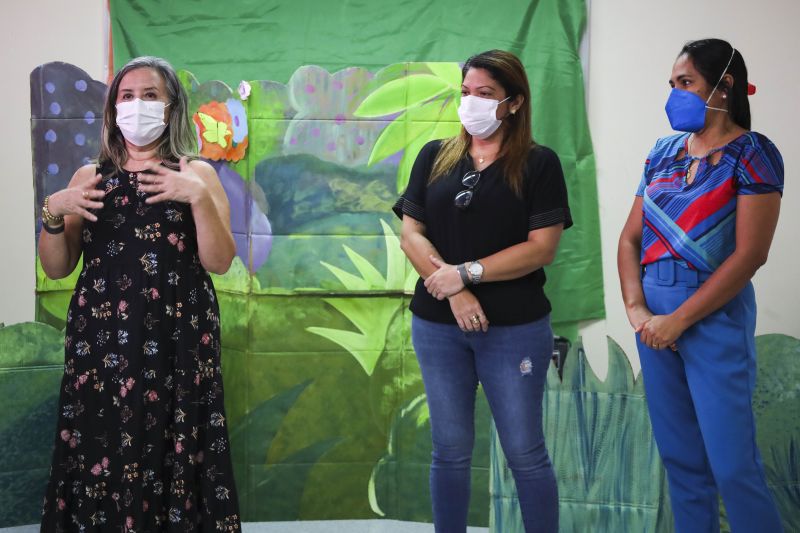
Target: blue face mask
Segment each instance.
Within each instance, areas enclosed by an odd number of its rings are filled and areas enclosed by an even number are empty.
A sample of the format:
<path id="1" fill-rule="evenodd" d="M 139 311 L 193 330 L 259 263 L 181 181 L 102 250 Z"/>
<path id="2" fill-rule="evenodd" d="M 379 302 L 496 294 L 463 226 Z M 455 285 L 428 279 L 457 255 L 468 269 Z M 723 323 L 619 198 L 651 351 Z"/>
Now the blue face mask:
<path id="1" fill-rule="evenodd" d="M 731 56 L 718 81 L 706 101 L 696 94 L 687 90 L 673 88 L 665 106 L 665 110 L 672 128 L 677 131 L 696 132 L 704 128 L 707 109 L 725 112 L 729 112 L 725 109 L 709 106 L 708 103 L 731 63 L 736 49 L 733 49 Z"/>

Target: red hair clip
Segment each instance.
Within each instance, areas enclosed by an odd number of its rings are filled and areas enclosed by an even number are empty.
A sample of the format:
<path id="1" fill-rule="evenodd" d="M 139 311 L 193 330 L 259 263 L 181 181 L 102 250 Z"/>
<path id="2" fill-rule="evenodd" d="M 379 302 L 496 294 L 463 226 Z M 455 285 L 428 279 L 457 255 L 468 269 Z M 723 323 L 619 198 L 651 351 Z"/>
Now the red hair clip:
<path id="1" fill-rule="evenodd" d="M 747 92 L 748 96 L 751 96 L 755 94 L 756 92 L 756 86 L 750 83 L 748 83 L 747 88 Z"/>

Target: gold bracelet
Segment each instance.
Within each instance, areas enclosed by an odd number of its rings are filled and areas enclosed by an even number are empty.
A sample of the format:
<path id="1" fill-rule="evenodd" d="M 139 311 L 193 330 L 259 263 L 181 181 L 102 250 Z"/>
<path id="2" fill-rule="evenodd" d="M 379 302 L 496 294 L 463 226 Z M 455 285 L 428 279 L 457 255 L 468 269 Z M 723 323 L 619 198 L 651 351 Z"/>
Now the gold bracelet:
<path id="1" fill-rule="evenodd" d="M 64 223 L 64 216 L 55 216 L 50 213 L 49 208 L 49 195 L 45 197 L 42 209 L 42 218 L 44 223 L 51 226 L 58 226 Z"/>

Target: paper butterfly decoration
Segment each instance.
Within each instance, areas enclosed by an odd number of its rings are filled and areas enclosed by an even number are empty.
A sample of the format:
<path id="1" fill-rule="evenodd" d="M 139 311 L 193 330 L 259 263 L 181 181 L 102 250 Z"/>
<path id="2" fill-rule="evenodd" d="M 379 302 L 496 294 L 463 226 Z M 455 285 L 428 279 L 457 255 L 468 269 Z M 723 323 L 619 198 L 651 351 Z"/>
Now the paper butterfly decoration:
<path id="1" fill-rule="evenodd" d="M 209 115 L 201 112 L 198 112 L 197 114 L 205 130 L 202 135 L 203 139 L 211 143 L 215 143 L 219 145 L 223 148 L 227 148 L 228 144 L 226 137 L 229 131 L 227 124 L 221 121 L 218 121 Z"/>

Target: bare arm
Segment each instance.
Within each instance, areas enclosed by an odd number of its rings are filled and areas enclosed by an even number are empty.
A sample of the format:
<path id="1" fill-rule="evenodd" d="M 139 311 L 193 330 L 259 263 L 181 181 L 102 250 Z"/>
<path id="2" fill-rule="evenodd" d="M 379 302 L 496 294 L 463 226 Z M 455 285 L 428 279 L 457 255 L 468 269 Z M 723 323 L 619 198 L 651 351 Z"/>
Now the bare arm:
<path id="1" fill-rule="evenodd" d="M 641 282 L 641 269 L 640 262 L 642 233 L 643 229 L 642 220 L 642 207 L 643 201 L 641 197 L 636 197 L 620 236 L 618 244 L 617 264 L 623 300 L 629 321 L 637 332 L 644 322 L 649 319 L 652 315 L 646 304 Z"/>
<path id="2" fill-rule="evenodd" d="M 66 277 L 74 270 L 81 255 L 81 236 L 84 218 L 96 221 L 96 216 L 89 212 L 90 208 L 98 209 L 103 207 L 102 200 L 106 193 L 95 189 L 101 178 L 99 174 L 95 175 L 95 165 L 85 165 L 76 171 L 66 188 L 49 196 L 49 211 L 54 217 L 64 216 L 64 232 L 56 234 L 50 234 L 43 229 L 39 235 L 38 252 L 44 273 L 51 279 L 58 279 Z"/>
<path id="3" fill-rule="evenodd" d="M 484 267 L 484 272 L 480 282 L 502 281 L 520 278 L 544 266 L 551 264 L 555 258 L 557 250 L 563 230 L 563 224 L 558 224 L 530 231 L 526 241 L 507 248 L 479 260 Z"/>
<path id="4" fill-rule="evenodd" d="M 424 279 L 428 278 L 431 274 L 437 271 L 437 267 L 430 261 L 430 257 L 441 258 L 439 253 L 425 235 L 425 224 L 407 215 L 403 215 L 400 246 L 420 276 Z M 487 331 L 489 323 L 477 299 L 472 292 L 462 286 L 461 290 L 449 296 L 448 298 L 452 312 L 460 328 L 465 331 L 475 331 L 479 330 Z M 478 316 L 477 324 L 470 319 L 474 316 Z"/>
<path id="5" fill-rule="evenodd" d="M 229 268 L 235 254 L 235 245 L 230 227 L 230 208 L 223 188 L 213 167 L 202 161 L 187 162 L 186 158 L 182 158 L 178 172 L 159 165 L 150 165 L 151 175 L 139 174 L 140 190 L 154 195 L 147 199 L 147 203 L 155 203 L 168 200 L 178 201 L 190 204 L 197 231 L 198 251 L 201 263 L 207 271 L 223 275 Z"/>
<path id="6" fill-rule="evenodd" d="M 441 258 L 439 253 L 427 238 L 425 233 L 426 229 L 425 225 L 421 222 L 407 215 L 403 215 L 400 243 L 400 247 L 410 261 L 417 272 L 423 279 L 427 279 L 429 275 L 436 271 L 437 267 L 428 259 L 432 256 Z"/>
<path id="7" fill-rule="evenodd" d="M 737 198 L 736 219 L 736 249 L 700 288 L 677 309 L 669 315 L 658 315 L 649 320 L 642 329 L 641 341 L 649 345 L 668 345 L 675 341 L 686 329 L 723 306 L 742 290 L 758 269 L 766 262 L 779 215 L 780 205 L 780 194 L 776 192 L 759 195 L 741 195 Z"/>

